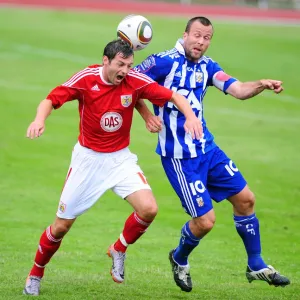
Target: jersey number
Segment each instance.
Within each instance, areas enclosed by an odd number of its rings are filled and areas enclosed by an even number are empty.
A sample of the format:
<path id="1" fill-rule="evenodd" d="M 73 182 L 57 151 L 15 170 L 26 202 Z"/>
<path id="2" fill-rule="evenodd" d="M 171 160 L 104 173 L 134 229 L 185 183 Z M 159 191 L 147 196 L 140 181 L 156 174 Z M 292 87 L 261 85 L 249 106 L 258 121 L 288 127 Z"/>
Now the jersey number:
<path id="1" fill-rule="evenodd" d="M 228 164 L 225 165 L 225 168 L 231 176 L 234 176 L 235 173 L 239 171 L 237 167 L 234 166 L 232 160 L 230 160 Z"/>
<path id="2" fill-rule="evenodd" d="M 206 189 L 202 181 L 200 180 L 196 180 L 198 181 L 192 182 L 190 183 L 190 187 L 193 195 L 196 196 L 198 192 L 199 193 L 204 193 Z"/>

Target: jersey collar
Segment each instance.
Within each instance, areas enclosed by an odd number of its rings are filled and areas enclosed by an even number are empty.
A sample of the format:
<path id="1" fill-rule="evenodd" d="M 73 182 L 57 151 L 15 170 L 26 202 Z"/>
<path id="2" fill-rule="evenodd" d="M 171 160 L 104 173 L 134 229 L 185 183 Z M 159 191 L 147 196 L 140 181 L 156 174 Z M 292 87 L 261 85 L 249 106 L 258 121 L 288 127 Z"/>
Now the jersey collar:
<path id="1" fill-rule="evenodd" d="M 99 70 L 100 77 L 103 83 L 107 85 L 113 85 L 113 84 L 106 81 L 105 80 L 103 76 L 103 66 L 101 66 L 100 65 Z"/>
<path id="2" fill-rule="evenodd" d="M 181 39 L 178 39 L 175 45 L 176 50 L 180 53 L 180 54 L 185 55 L 185 51 L 183 45 L 183 39 L 179 38 Z"/>

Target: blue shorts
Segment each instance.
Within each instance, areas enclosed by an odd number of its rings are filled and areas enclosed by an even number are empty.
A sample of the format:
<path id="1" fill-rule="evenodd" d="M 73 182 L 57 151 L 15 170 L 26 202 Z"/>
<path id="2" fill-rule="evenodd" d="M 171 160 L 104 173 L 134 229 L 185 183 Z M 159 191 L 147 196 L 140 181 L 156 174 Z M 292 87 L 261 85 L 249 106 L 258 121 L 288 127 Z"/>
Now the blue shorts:
<path id="1" fill-rule="evenodd" d="M 201 157 L 182 159 L 178 159 L 167 157 L 161 157 L 163 167 L 168 178 L 173 188 L 179 197 L 183 207 L 188 214 L 193 217 L 198 217 L 204 215 L 213 208 L 211 199 L 219 202 L 242 191 L 247 184 L 242 175 L 234 164 L 220 148 L 216 147 Z"/>

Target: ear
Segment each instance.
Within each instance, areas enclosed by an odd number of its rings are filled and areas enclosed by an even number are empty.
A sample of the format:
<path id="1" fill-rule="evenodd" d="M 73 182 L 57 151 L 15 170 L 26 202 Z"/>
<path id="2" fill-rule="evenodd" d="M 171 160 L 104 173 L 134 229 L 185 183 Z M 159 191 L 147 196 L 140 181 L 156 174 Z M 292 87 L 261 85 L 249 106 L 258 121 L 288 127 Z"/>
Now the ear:
<path id="1" fill-rule="evenodd" d="M 186 39 L 188 35 L 187 31 L 186 33 L 185 31 L 183 34 L 183 39 Z"/>
<path id="2" fill-rule="evenodd" d="M 109 60 L 107 56 L 103 56 L 102 60 L 103 64 L 104 65 L 105 65 L 109 64 Z"/>

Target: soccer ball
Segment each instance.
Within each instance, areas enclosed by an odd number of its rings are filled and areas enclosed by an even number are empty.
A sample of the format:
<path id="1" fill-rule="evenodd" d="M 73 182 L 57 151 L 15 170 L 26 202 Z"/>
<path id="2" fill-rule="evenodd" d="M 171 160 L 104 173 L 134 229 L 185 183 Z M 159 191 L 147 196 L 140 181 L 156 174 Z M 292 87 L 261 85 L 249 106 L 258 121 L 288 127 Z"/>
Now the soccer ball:
<path id="1" fill-rule="evenodd" d="M 135 52 L 136 51 L 144 49 L 150 42 L 152 38 L 153 33 L 152 32 L 152 27 L 149 21 L 144 17 L 140 15 L 129 15 L 122 20 L 119 24 L 117 28 L 117 36 L 123 40 L 129 43 Z"/>

